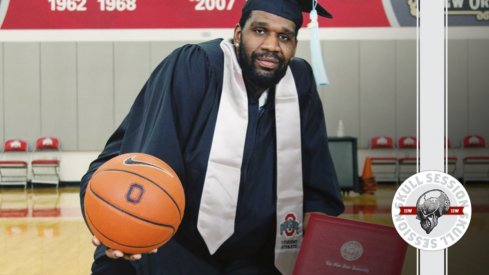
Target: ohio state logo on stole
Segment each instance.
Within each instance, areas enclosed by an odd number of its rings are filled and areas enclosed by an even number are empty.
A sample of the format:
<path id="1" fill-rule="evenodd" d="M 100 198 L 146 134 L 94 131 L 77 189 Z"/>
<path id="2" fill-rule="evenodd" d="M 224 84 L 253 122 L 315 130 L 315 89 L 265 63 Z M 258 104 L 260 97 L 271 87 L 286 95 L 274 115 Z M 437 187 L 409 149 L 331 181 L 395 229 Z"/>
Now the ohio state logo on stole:
<path id="1" fill-rule="evenodd" d="M 284 217 L 284 221 L 280 225 L 280 235 L 282 236 L 281 245 L 281 249 L 293 249 L 298 248 L 298 239 L 297 237 L 302 235 L 301 228 L 299 221 L 297 221 L 297 216 L 292 212 L 288 212 Z"/>
<path id="2" fill-rule="evenodd" d="M 392 205 L 392 216 L 395 227 L 402 238 L 411 245 L 419 249 L 426 250 L 438 250 L 447 248 L 457 242 L 463 235 L 466 231 L 469 225 L 471 217 L 471 205 L 469 196 L 464 187 L 456 179 L 449 175 L 438 171 L 424 171 L 410 177 L 400 185 L 396 193 Z"/>

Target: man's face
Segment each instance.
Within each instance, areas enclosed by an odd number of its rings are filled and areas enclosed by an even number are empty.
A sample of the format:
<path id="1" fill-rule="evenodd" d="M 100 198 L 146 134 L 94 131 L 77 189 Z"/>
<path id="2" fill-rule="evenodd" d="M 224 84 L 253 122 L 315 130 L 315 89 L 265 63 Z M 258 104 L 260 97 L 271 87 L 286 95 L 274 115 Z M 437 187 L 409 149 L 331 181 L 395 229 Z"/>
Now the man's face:
<path id="1" fill-rule="evenodd" d="M 238 52 L 238 59 L 242 69 L 244 77 L 255 85 L 262 88 L 267 88 L 276 85 L 285 74 L 290 59 L 294 56 L 297 44 L 295 32 L 295 24 L 289 20 L 273 14 L 262 11 L 253 11 L 243 28 L 237 25 L 234 35 L 234 41 L 239 43 Z"/>

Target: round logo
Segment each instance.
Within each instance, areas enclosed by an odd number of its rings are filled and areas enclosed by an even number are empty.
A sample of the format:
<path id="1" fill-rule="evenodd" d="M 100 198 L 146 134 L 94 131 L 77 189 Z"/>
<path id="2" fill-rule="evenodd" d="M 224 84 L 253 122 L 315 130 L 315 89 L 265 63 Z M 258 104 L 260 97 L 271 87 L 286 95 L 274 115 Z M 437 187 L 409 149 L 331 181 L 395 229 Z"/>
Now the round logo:
<path id="1" fill-rule="evenodd" d="M 354 261 L 358 259 L 362 256 L 363 252 L 363 246 L 357 241 L 348 241 L 341 246 L 340 251 L 341 254 L 344 259 L 348 261 Z"/>
<path id="2" fill-rule="evenodd" d="M 470 222 L 472 212 L 470 199 L 463 185 L 450 175 L 436 171 L 425 171 L 416 174 L 405 180 L 397 190 L 394 197 L 392 205 L 392 216 L 394 225 L 397 231 L 404 240 L 410 245 L 423 250 L 439 250 L 447 248 L 457 242 L 467 230 Z"/>

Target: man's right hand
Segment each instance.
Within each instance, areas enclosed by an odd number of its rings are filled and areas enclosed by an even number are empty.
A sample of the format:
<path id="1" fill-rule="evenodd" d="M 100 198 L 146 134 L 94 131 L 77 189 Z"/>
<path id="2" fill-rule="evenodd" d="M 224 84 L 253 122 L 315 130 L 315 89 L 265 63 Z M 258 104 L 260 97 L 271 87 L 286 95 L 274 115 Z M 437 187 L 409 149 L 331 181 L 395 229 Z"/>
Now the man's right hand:
<path id="1" fill-rule="evenodd" d="M 105 255 L 110 258 L 114 259 L 123 258 L 130 261 L 133 261 L 141 259 L 142 255 L 143 254 L 126 254 L 119 250 L 112 249 L 110 248 L 106 248 Z M 97 237 L 93 236 L 92 241 L 92 243 L 96 246 L 102 245 L 100 241 Z M 158 249 L 155 249 L 148 253 L 156 253 Z"/>

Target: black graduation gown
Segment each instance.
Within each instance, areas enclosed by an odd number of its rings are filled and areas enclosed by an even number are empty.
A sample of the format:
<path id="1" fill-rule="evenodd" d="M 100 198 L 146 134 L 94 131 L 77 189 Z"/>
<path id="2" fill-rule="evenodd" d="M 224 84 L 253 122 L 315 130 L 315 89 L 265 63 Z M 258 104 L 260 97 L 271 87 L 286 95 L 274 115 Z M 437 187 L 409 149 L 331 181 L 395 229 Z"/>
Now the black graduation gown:
<path id="1" fill-rule="evenodd" d="M 195 45 L 186 45 L 174 51 L 156 68 L 136 99 L 128 115 L 110 138 L 98 159 L 92 162 L 86 175 L 82 178 L 80 195 L 82 207 L 85 190 L 92 173 L 104 162 L 117 155 L 128 152 L 145 152 L 166 161 L 176 171 L 185 189 L 186 205 L 183 221 L 176 235 L 155 254 L 144 255 L 142 260 L 133 263 L 140 274 L 219 274 L 223 273 L 244 274 L 273 274 L 278 272 L 273 266 L 274 259 L 276 192 L 276 154 L 274 100 L 273 90 L 264 107 L 259 111 L 257 99 L 249 96 L 249 122 L 246 138 L 234 234 L 218 250 L 214 255 L 210 255 L 204 242 L 196 227 L 200 201 L 222 87 L 223 56 L 219 39 Z M 294 58 L 290 64 L 299 94 L 301 119 L 304 198 L 304 212 L 317 211 L 338 216 L 344 209 L 335 172 L 328 148 L 326 130 L 322 107 L 310 66 L 302 59 Z M 95 255 L 96 260 L 102 257 L 104 248 L 100 246 Z"/>

